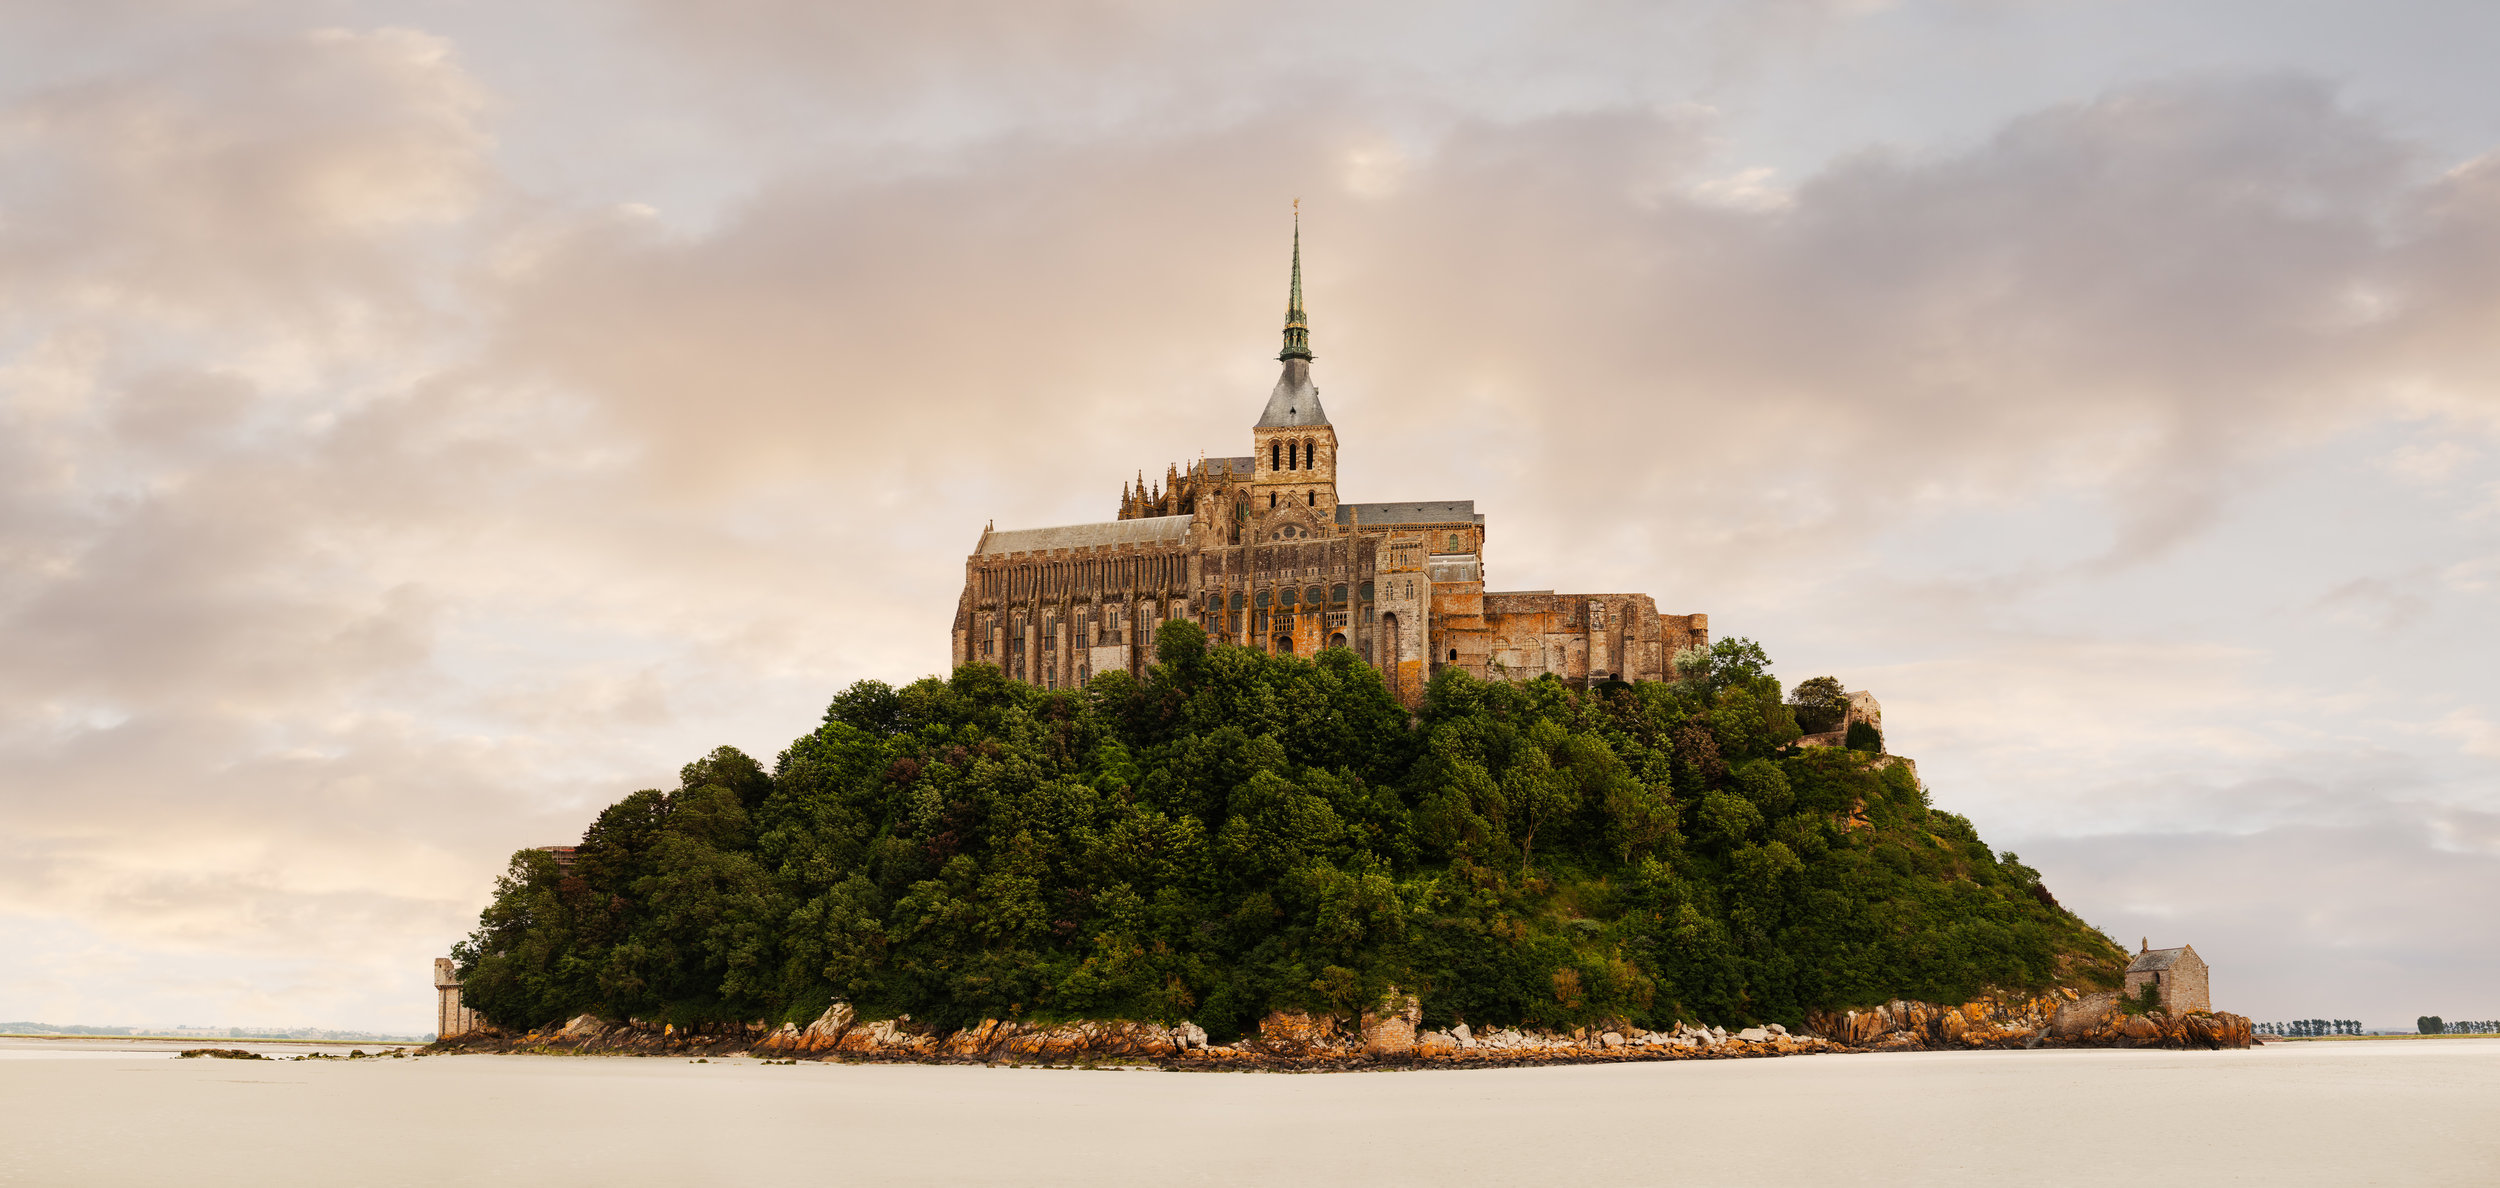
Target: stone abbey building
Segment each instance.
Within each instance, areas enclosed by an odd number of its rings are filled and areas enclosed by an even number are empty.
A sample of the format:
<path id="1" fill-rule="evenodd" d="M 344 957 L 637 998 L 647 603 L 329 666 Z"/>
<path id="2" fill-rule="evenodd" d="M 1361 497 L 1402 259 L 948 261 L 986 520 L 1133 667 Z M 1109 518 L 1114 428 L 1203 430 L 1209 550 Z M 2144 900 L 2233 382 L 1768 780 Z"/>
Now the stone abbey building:
<path id="1" fill-rule="evenodd" d="M 1014 679 L 1046 687 L 1070 687 L 1111 669 L 1136 673 L 1152 661 L 1155 626 L 1177 618 L 1198 622 L 1214 640 L 1294 655 L 1345 646 L 1381 670 L 1400 700 L 1415 705 L 1432 673 L 1453 665 L 1480 677 L 1520 680 L 1551 672 L 1581 687 L 1605 680 L 1666 679 L 1677 651 L 1709 643 L 1706 614 L 1661 615 L 1648 595 L 1485 590 L 1486 522 L 1470 500 L 1341 503 L 1339 445 L 1311 378 L 1312 359 L 1302 298 L 1297 227 L 1279 378 L 1253 428 L 1250 454 L 1169 467 L 1160 484 L 1124 486 L 1116 521 L 984 532 L 966 562 L 965 584 L 953 624 L 952 661 L 993 663 Z"/>

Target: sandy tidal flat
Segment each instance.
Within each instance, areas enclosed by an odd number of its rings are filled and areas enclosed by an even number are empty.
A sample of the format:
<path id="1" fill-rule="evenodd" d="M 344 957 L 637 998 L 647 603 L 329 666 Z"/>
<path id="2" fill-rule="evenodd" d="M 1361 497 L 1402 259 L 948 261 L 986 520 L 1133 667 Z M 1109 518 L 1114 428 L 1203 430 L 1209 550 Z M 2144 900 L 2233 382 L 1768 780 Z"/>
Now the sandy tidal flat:
<path id="1" fill-rule="evenodd" d="M 754 1061 L 486 1056 L 345 1062 L 169 1060 L 160 1055 L 0 1062 L 0 1183 L 59 1185 L 530 1184 L 1613 1184 L 2110 1185 L 2158 1167 L 2166 1183 L 2491 1185 L 2500 1177 L 2500 1041 L 2275 1044 L 2244 1052 L 2079 1051 L 1936 1053 L 1340 1075 L 1190 1074 L 933 1066 L 763 1065 Z"/>

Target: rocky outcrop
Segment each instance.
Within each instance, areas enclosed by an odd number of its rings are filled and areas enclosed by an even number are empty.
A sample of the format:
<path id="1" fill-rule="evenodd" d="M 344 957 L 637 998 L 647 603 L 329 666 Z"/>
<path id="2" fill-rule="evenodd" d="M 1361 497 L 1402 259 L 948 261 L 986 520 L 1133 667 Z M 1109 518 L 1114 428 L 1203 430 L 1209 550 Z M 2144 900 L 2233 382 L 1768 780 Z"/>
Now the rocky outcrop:
<path id="1" fill-rule="evenodd" d="M 1904 1050 L 2060 1047 L 2246 1048 L 2253 1032 L 2247 1018 L 2227 1013 L 2195 1012 L 2175 1017 L 2159 1012 L 2131 1015 L 2123 1011 L 2117 993 L 2058 989 L 2033 997 L 1987 996 L 1953 1007 L 1899 999 L 1865 1011 L 1813 1012 L 1807 1020 L 1812 1031 L 1852 1047 L 1874 1050 Z"/>
<path id="2" fill-rule="evenodd" d="M 1652 1031 L 1626 1026 L 1578 1029 L 1567 1034 L 1504 1028 L 1479 1035 L 1462 1023 L 1447 1030 L 1426 1031 L 1419 1036 L 1416 1054 L 1421 1063 L 1457 1065 L 1689 1059 L 1722 1059 L 1845 1051 L 1849 1049 L 1819 1037 L 1791 1035 L 1782 1025 L 1771 1024 L 1730 1033 L 1721 1028 L 1682 1024 L 1669 1031 Z"/>
<path id="3" fill-rule="evenodd" d="M 1402 1056 L 1412 1053 L 1417 1048 L 1417 1035 L 1421 1020 L 1421 1003 L 1415 996 L 1402 994 L 1393 986 L 1379 1008 L 1363 1011 L 1359 1021 L 1359 1031 L 1363 1051 L 1370 1056 Z"/>
<path id="4" fill-rule="evenodd" d="M 1355 1019 L 1303 1012 L 1274 1011 L 1248 1037 L 1217 1045 L 1196 1025 L 1114 1021 L 1036 1023 L 993 1019 L 947 1033 L 915 1022 L 909 1016 L 863 1021 L 848 1004 L 835 1003 L 807 1025 L 709 1024 L 688 1028 L 579 1016 L 558 1027 L 518 1034 L 489 1027 L 437 1043 L 432 1050 L 709 1056 L 742 1054 L 769 1059 L 1076 1064 L 1137 1061 L 1174 1069 L 1328 1070 L 1373 1067 L 1497 1066 L 1608 1061 L 1748 1058 L 1828 1052 L 2037 1047 L 2245 1048 L 2252 1040 L 2248 1019 L 2224 1013 L 2127 1014 L 2115 993 L 2057 990 L 2036 996 L 1990 996 L 1952 1007 L 1900 999 L 1871 1009 L 1811 1014 L 1807 1034 L 1793 1034 L 1777 1023 L 1735 1030 L 1689 1023 L 1654 1032 L 1618 1020 L 1565 1033 L 1505 1028 L 1480 1033 L 1465 1023 L 1422 1031 L 1420 1002 L 1395 992 Z"/>

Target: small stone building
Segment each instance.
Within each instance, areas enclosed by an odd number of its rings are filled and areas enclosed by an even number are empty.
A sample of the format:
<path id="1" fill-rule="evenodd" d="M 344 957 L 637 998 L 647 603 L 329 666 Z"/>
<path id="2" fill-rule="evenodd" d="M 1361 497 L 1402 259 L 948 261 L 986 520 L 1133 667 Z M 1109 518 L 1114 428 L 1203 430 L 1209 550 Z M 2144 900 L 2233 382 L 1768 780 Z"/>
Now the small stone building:
<path id="1" fill-rule="evenodd" d="M 463 1005 L 454 961 L 449 958 L 436 958 L 434 962 L 434 983 L 437 995 L 437 1021 L 436 1032 L 438 1039 L 447 1039 L 477 1030 L 484 1022 L 476 1011 Z"/>
<path id="2" fill-rule="evenodd" d="M 2174 1016 L 2197 1011 L 2211 1011 L 2207 965 L 2189 945 L 2152 951 L 2147 937 L 2125 973 L 2124 992 L 2131 997 L 2138 995 L 2146 984 L 2156 987 L 2161 1010 Z"/>

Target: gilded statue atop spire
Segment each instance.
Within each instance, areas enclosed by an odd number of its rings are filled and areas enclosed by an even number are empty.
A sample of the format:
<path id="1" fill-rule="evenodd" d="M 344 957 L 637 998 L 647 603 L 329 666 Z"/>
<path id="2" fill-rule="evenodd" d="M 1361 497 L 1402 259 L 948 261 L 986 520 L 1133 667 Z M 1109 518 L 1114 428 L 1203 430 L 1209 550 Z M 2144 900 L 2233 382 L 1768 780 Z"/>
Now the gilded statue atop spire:
<path id="1" fill-rule="evenodd" d="M 1313 358 L 1308 343 L 1308 326 L 1303 304 L 1299 254 L 1298 198 L 1295 202 L 1291 280 L 1289 303 L 1283 335 L 1283 349 L 1278 358 L 1282 360 L 1302 359 L 1307 361 Z"/>

